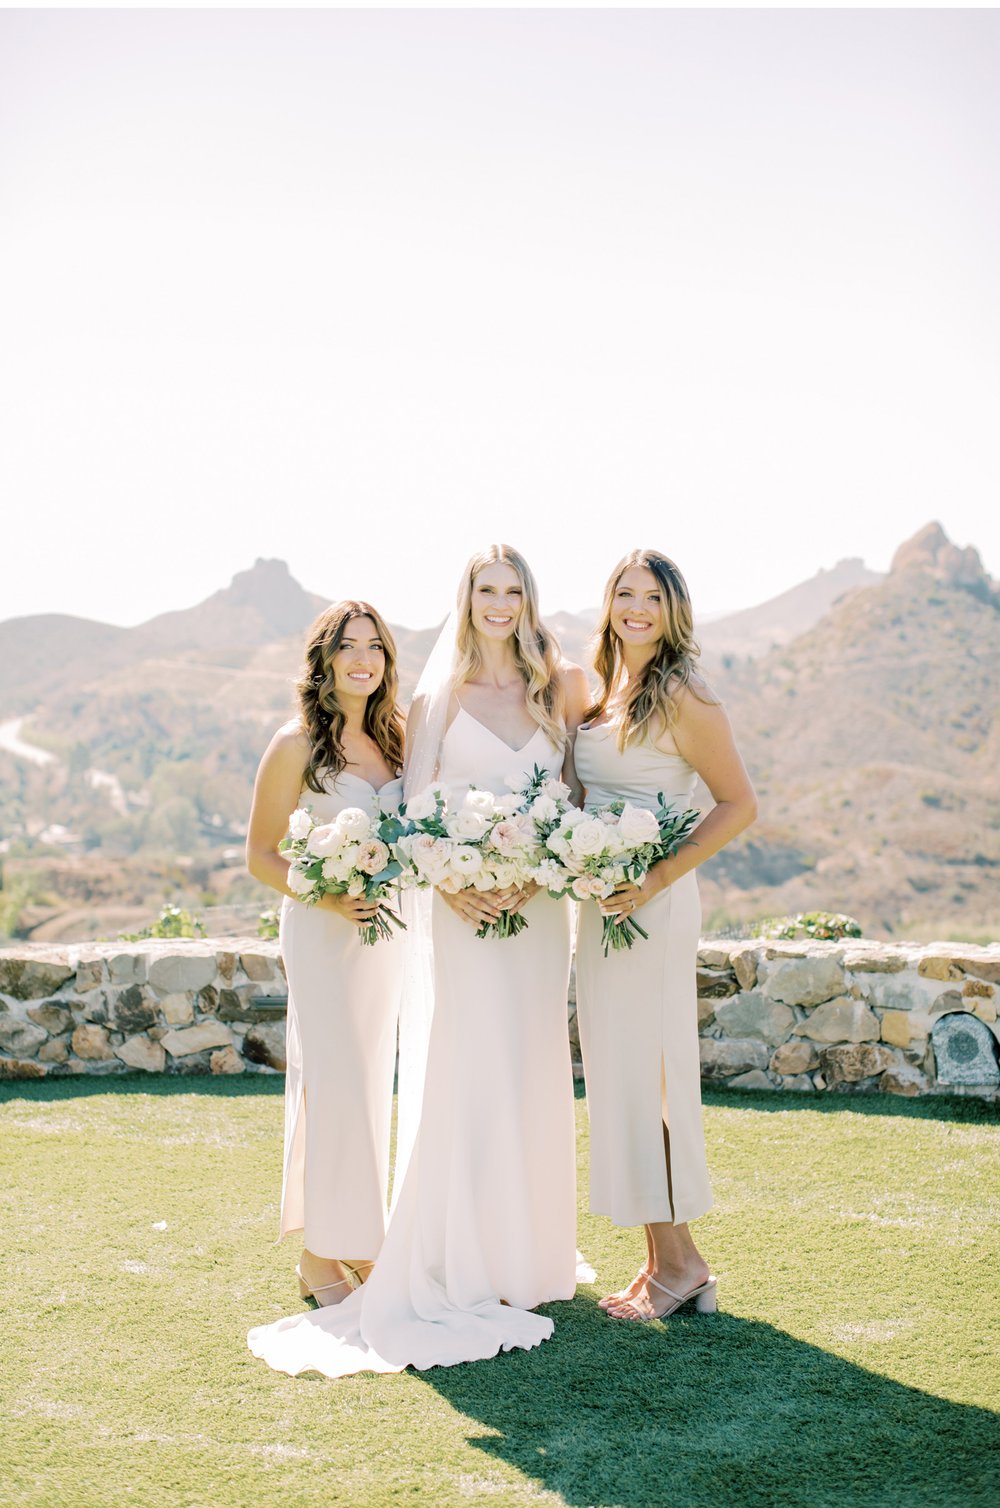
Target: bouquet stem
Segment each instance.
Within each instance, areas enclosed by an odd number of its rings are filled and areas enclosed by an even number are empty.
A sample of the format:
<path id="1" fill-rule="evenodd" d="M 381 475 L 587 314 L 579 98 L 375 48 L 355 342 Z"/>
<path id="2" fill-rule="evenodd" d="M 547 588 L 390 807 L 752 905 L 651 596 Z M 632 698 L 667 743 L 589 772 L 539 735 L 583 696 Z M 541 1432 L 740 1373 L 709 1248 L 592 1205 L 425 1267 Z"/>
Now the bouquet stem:
<path id="1" fill-rule="evenodd" d="M 485 938 L 491 936 L 502 938 L 515 936 L 528 926 L 527 920 L 520 912 L 503 910 L 493 922 L 483 922 L 474 935 L 478 938 Z"/>
<path id="2" fill-rule="evenodd" d="M 373 945 L 378 941 L 392 936 L 393 926 L 406 931 L 406 925 L 398 915 L 389 907 L 381 904 L 372 920 L 358 927 L 362 944 L 368 946 Z"/>
<path id="3" fill-rule="evenodd" d="M 603 953 L 606 958 L 610 949 L 617 951 L 631 949 L 637 935 L 648 941 L 648 933 L 632 916 L 620 915 L 618 916 L 605 916 L 603 924 Z"/>

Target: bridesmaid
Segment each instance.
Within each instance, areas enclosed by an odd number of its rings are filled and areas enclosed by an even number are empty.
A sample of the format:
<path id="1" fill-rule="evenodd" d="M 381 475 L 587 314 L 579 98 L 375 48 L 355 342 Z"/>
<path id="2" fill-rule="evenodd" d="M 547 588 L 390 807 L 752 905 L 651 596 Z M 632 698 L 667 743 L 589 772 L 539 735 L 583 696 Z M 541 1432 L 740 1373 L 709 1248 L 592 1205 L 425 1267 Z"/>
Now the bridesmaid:
<path id="1" fill-rule="evenodd" d="M 305 1245 L 297 1272 L 301 1294 L 325 1305 L 339 1303 L 367 1273 L 382 1244 L 385 1229 L 391 1110 L 402 949 L 396 937 L 364 947 L 358 930 L 378 908 L 366 899 L 327 895 L 312 907 L 297 900 L 286 884 L 289 861 L 277 849 L 296 807 L 308 807 L 319 821 L 330 821 L 345 807 L 397 808 L 402 795 L 403 723 L 396 702 L 395 646 L 384 621 L 368 603 L 344 600 L 324 610 L 308 632 L 305 667 L 297 686 L 300 714 L 277 731 L 261 761 L 255 785 L 247 842 L 249 872 L 282 894 L 280 942 L 289 982 L 284 1167 L 279 1237 L 302 1228 Z"/>
<path id="2" fill-rule="evenodd" d="M 679 853 L 654 865 L 641 885 L 623 884 L 604 903 L 582 905 L 577 949 L 578 1007 L 591 1127 L 591 1209 L 621 1225 L 645 1225 L 647 1261 L 627 1288 L 600 1301 L 612 1316 L 630 1320 L 661 1319 L 690 1300 L 709 1312 L 716 1307 L 715 1283 L 687 1225 L 711 1207 L 702 1122 L 696 993 L 700 906 L 694 869 L 754 821 L 757 801 L 723 708 L 696 670 L 697 654 L 688 588 L 673 561 L 653 550 L 630 552 L 614 569 L 606 589 L 595 660 L 602 685 L 575 744 L 575 766 L 591 810 L 618 798 L 655 810 L 661 791 L 669 806 L 689 807 L 696 776 L 700 774 L 716 802 Z M 631 950 L 602 952 L 602 915 L 632 915 L 640 910 L 648 940 L 638 937 Z"/>

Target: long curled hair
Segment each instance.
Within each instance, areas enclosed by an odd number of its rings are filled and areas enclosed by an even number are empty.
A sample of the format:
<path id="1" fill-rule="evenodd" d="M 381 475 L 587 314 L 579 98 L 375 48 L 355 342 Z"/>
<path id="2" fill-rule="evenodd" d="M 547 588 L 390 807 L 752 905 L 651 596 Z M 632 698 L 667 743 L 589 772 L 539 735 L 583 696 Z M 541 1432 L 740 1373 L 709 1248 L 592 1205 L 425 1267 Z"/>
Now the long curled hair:
<path id="1" fill-rule="evenodd" d="M 703 684 L 695 680 L 700 650 L 693 633 L 693 614 L 689 592 L 681 572 L 669 558 L 656 550 L 635 550 L 626 555 L 615 567 L 606 586 L 600 621 L 594 635 L 594 664 L 601 681 L 601 690 L 585 717 L 590 722 L 602 716 L 613 694 L 620 689 L 626 676 L 621 643 L 611 624 L 612 609 L 619 582 L 626 571 L 637 566 L 649 570 L 655 578 L 660 592 L 662 636 L 650 661 L 630 686 L 623 705 L 623 714 L 618 734 L 618 746 L 621 751 L 652 731 L 652 724 L 661 722 L 667 729 L 677 720 L 676 693 L 686 686 L 702 701 L 713 700 Z"/>
<path id="2" fill-rule="evenodd" d="M 482 657 L 471 614 L 472 594 L 476 576 L 487 566 L 498 563 L 510 566 L 518 576 L 522 592 L 522 605 L 515 631 L 513 648 L 515 663 L 525 685 L 527 711 L 558 749 L 564 745 L 566 736 L 562 720 L 562 693 L 559 672 L 561 653 L 556 639 L 542 623 L 539 614 L 537 584 L 522 554 L 506 544 L 495 544 L 472 556 L 465 568 L 458 594 L 457 660 L 454 683 L 458 687 L 473 677 L 482 666 Z"/>
<path id="3" fill-rule="evenodd" d="M 397 702 L 396 646 L 386 623 L 371 605 L 361 600 L 343 600 L 325 609 L 313 623 L 307 635 L 304 669 L 296 685 L 301 723 L 310 743 L 310 756 L 303 778 L 309 789 L 320 794 L 324 789 L 324 780 L 343 771 L 347 760 L 341 741 L 346 716 L 336 697 L 333 661 L 351 621 L 365 616 L 373 622 L 384 649 L 385 666 L 383 680 L 366 702 L 363 727 L 376 743 L 389 766 L 396 772 L 403 766 L 404 724 Z"/>

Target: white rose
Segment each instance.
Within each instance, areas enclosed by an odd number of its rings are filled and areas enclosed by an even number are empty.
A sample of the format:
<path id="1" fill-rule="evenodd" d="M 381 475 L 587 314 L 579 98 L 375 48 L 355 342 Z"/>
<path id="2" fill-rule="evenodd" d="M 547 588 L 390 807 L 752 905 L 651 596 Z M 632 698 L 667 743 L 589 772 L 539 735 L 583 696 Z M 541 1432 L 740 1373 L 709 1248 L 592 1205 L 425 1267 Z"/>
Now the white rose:
<path id="1" fill-rule="evenodd" d="M 571 807 L 560 817 L 560 828 L 568 833 L 580 823 L 585 820 L 592 820 L 592 815 L 579 808 Z"/>
<path id="2" fill-rule="evenodd" d="M 510 817 L 518 811 L 521 804 L 521 796 L 518 792 L 497 798 L 495 802 L 495 811 L 502 818 Z"/>
<path id="3" fill-rule="evenodd" d="M 449 860 L 452 845 L 446 840 L 439 839 L 429 834 L 420 833 L 412 836 L 408 841 L 409 858 L 419 873 L 433 883 L 448 871 Z"/>
<path id="4" fill-rule="evenodd" d="M 312 888 L 313 883 L 311 879 L 295 866 L 289 866 L 287 877 L 287 884 L 289 889 L 299 895 L 303 895 L 309 892 Z"/>
<path id="5" fill-rule="evenodd" d="M 328 880 L 342 882 L 346 880 L 353 866 L 349 862 L 345 863 L 341 854 L 324 860 L 322 871 L 323 877 Z"/>
<path id="6" fill-rule="evenodd" d="M 494 866 L 493 877 L 495 888 L 502 890 L 510 888 L 518 882 L 518 876 L 516 866 L 512 864 L 498 864 Z"/>
<path id="7" fill-rule="evenodd" d="M 489 826 L 488 816 L 479 809 L 462 808 L 446 821 L 447 830 L 451 836 L 465 841 L 478 840 L 486 834 Z"/>
<path id="8" fill-rule="evenodd" d="M 564 858 L 571 852 L 568 838 L 561 830 L 555 829 L 546 840 L 546 847 L 559 858 Z"/>
<path id="9" fill-rule="evenodd" d="M 354 898 L 359 898 L 364 894 L 365 888 L 365 880 L 360 876 L 356 876 L 349 882 L 347 892 L 348 896 Z"/>
<path id="10" fill-rule="evenodd" d="M 543 794 L 536 798 L 529 810 L 530 816 L 536 821 L 543 822 L 552 821 L 558 817 L 558 807 L 556 802 L 552 797 Z"/>
<path id="11" fill-rule="evenodd" d="M 548 779 L 542 785 L 541 792 L 544 796 L 557 801 L 568 801 L 570 794 L 569 787 L 557 779 Z"/>
<path id="12" fill-rule="evenodd" d="M 406 801 L 406 817 L 417 822 L 432 817 L 435 813 L 437 806 L 437 788 L 429 787 Z"/>
<path id="13" fill-rule="evenodd" d="M 334 824 L 328 823 L 312 827 L 306 842 L 307 851 L 317 857 L 326 858 L 335 853 L 342 843 L 342 836 Z"/>
<path id="14" fill-rule="evenodd" d="M 470 787 L 463 800 L 463 806 L 468 810 L 478 812 L 488 817 L 494 813 L 496 799 L 492 792 Z"/>
<path id="15" fill-rule="evenodd" d="M 371 820 L 367 813 L 359 808 L 348 807 L 343 809 L 338 815 L 334 824 L 341 835 L 357 839 L 367 838 L 371 834 L 372 825 Z"/>
<path id="16" fill-rule="evenodd" d="M 659 837 L 659 827 L 657 819 L 653 812 L 627 803 L 622 811 L 619 823 L 619 830 L 623 841 L 630 847 L 637 847 L 645 843 L 655 843 Z"/>
<path id="17" fill-rule="evenodd" d="M 574 825 L 569 837 L 570 848 L 576 855 L 587 856 L 601 853 L 608 843 L 608 832 L 603 822 L 596 818 L 588 817 Z"/>
<path id="18" fill-rule="evenodd" d="M 303 808 L 298 808 L 291 815 L 289 819 L 289 834 L 293 840 L 305 838 L 311 830 L 314 824 L 311 814 Z"/>
<path id="19" fill-rule="evenodd" d="M 615 856 L 624 854 L 630 850 L 631 846 L 624 838 L 620 825 L 606 826 L 606 849 L 608 853 Z"/>

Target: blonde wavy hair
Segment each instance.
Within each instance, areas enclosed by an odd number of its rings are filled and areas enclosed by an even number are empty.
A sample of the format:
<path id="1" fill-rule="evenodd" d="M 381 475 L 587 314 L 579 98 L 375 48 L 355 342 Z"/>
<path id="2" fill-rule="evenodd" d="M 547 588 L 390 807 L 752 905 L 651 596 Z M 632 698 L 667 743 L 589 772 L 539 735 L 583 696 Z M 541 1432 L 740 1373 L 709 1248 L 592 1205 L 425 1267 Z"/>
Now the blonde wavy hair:
<path id="1" fill-rule="evenodd" d="M 309 789 L 320 794 L 324 789 L 324 780 L 342 771 L 347 763 L 341 739 L 346 717 L 336 697 L 333 661 L 351 621 L 364 617 L 371 619 L 384 648 L 385 666 L 382 682 L 366 703 L 363 727 L 379 747 L 388 765 L 397 773 L 402 766 L 404 747 L 404 721 L 397 703 L 398 680 L 396 646 L 386 623 L 369 603 L 358 600 L 346 600 L 331 605 L 318 616 L 308 632 L 305 650 L 305 665 L 296 686 L 301 723 L 310 743 L 310 756 L 303 778 Z"/>
<path id="2" fill-rule="evenodd" d="M 621 643 L 610 622 L 617 587 L 626 571 L 637 566 L 652 572 L 660 592 L 662 636 L 655 654 L 628 690 L 617 740 L 620 751 L 642 739 L 658 721 L 669 729 L 677 718 L 676 695 L 685 686 L 702 701 L 715 701 L 707 687 L 696 676 L 700 649 L 694 637 L 692 604 L 686 583 L 676 564 L 656 550 L 635 550 L 626 555 L 615 567 L 606 585 L 601 617 L 593 639 L 593 661 L 601 682 L 601 690 L 585 717 L 590 722 L 603 715 L 613 694 L 620 689 L 626 676 Z"/>
<path id="3" fill-rule="evenodd" d="M 567 738 L 562 720 L 561 651 L 555 638 L 542 623 L 539 615 L 537 584 L 522 554 L 506 544 L 494 544 L 471 557 L 465 568 L 458 594 L 457 658 L 454 681 L 456 687 L 473 678 L 483 664 L 477 635 L 472 622 L 471 607 L 475 578 L 487 566 L 499 563 L 510 566 L 517 574 L 522 592 L 522 604 L 514 635 L 514 659 L 525 685 L 526 707 L 531 717 L 543 730 L 556 748 L 562 748 Z"/>

